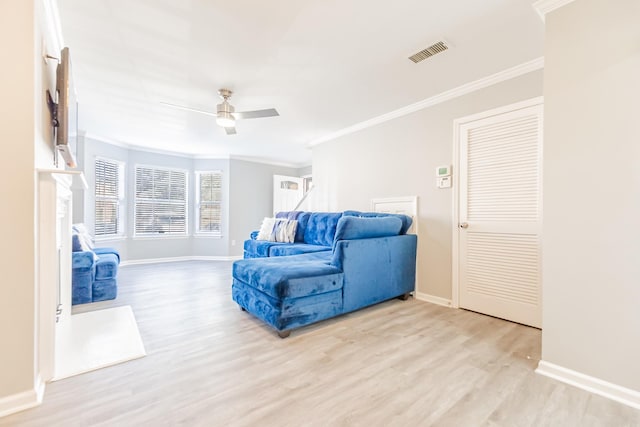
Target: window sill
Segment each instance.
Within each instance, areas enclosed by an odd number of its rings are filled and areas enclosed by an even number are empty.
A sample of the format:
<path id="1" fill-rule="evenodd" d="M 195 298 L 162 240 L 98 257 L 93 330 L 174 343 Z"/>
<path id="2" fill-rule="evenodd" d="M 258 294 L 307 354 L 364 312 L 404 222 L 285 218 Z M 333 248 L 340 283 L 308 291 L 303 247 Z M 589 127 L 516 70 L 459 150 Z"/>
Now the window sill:
<path id="1" fill-rule="evenodd" d="M 94 238 L 95 242 L 99 242 L 118 241 L 122 241 L 127 239 L 128 238 L 124 235 L 118 235 L 114 236 L 103 236 L 105 237 L 97 236 Z"/>
<path id="2" fill-rule="evenodd" d="M 196 233 L 192 236 L 195 238 L 201 238 L 218 239 L 222 239 L 223 237 L 222 235 L 214 234 L 200 233 Z"/>
<path id="3" fill-rule="evenodd" d="M 133 240 L 179 240 L 186 239 L 190 238 L 190 236 L 185 234 L 186 235 L 141 235 L 135 236 L 134 235 Z"/>

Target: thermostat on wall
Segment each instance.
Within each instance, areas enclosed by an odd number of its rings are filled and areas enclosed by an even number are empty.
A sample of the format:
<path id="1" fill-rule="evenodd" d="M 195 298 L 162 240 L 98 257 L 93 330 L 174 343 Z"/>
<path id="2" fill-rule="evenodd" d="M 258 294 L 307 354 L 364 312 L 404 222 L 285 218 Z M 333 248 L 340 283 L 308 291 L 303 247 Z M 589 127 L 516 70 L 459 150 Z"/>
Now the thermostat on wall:
<path id="1" fill-rule="evenodd" d="M 443 177 L 450 176 L 451 174 L 451 167 L 450 165 L 446 165 L 444 166 L 440 166 L 436 168 L 436 173 L 437 177 Z"/>
<path id="2" fill-rule="evenodd" d="M 451 165 L 446 165 L 444 166 L 440 166 L 436 168 L 437 183 L 437 187 L 442 189 L 443 188 L 451 188 Z"/>

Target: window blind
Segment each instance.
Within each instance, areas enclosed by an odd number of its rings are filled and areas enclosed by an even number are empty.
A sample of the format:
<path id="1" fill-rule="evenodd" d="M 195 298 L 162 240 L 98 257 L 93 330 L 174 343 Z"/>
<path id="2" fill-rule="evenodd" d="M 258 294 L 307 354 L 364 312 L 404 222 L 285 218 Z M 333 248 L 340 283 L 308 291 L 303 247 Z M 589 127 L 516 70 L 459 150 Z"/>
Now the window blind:
<path id="1" fill-rule="evenodd" d="M 119 162 L 105 159 L 95 159 L 95 236 L 111 236 L 118 235 L 122 229 L 121 222 L 121 217 L 120 200 L 122 199 L 121 172 L 121 167 Z"/>
<path id="2" fill-rule="evenodd" d="M 137 166 L 135 172 L 135 210 L 134 227 L 136 235 L 166 235 L 187 234 L 187 177 L 185 171 Z"/>
<path id="3" fill-rule="evenodd" d="M 197 174 L 198 180 L 198 221 L 197 232 L 217 235 L 221 235 L 221 226 L 222 216 L 221 212 L 222 192 L 222 172 L 217 171 L 211 172 L 200 172 Z"/>

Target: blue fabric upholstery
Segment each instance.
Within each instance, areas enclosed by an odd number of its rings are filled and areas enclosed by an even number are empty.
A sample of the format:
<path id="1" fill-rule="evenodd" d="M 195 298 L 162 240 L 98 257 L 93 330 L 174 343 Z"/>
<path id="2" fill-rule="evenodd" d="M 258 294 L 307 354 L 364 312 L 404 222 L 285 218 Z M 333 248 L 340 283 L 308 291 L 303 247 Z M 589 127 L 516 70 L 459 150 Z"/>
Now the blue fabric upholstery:
<path id="1" fill-rule="evenodd" d="M 323 293 L 340 289 L 343 283 L 342 274 L 337 268 L 325 262 L 314 260 L 309 261 L 291 260 L 284 257 L 273 257 L 269 258 L 242 260 L 233 263 L 233 277 L 238 280 L 266 294 L 276 298 L 294 298 Z"/>
<path id="2" fill-rule="evenodd" d="M 412 218 L 406 215 L 401 214 L 397 214 L 374 212 L 363 212 L 351 210 L 348 210 L 343 213 L 344 216 L 349 216 L 365 218 L 388 217 L 396 217 L 401 220 L 403 225 L 400 234 L 406 234 L 412 224 Z"/>
<path id="3" fill-rule="evenodd" d="M 311 245 L 303 243 L 296 243 L 292 244 L 285 244 L 274 246 L 269 247 L 269 257 L 273 257 L 295 255 L 318 252 L 330 251 L 331 248 L 324 246 L 315 245 Z"/>
<path id="4" fill-rule="evenodd" d="M 342 213 L 311 213 L 307 225 L 304 236 L 304 242 L 308 244 L 331 247 L 333 243 L 336 228 L 338 221 L 342 216 Z"/>
<path id="5" fill-rule="evenodd" d="M 332 250 L 296 255 L 288 255 L 303 244 L 288 244 L 270 247 L 270 257 L 235 261 L 233 267 L 232 297 L 240 306 L 280 331 L 289 330 L 348 312 L 411 292 L 414 288 L 416 259 L 417 235 L 400 235 L 405 224 L 400 217 L 387 215 L 376 217 L 324 214 L 310 214 L 305 237 L 324 218 L 326 226 L 313 233 L 313 239 L 325 239 L 334 219 Z M 325 245 L 306 245 L 320 247 Z"/>
<path id="6" fill-rule="evenodd" d="M 339 290 L 309 297 L 280 299 L 274 298 L 235 279 L 232 286 L 232 298 L 242 307 L 276 329 L 280 331 L 296 328 L 337 316 L 342 312 L 342 292 Z"/>
<path id="7" fill-rule="evenodd" d="M 417 241 L 417 235 L 402 235 L 398 236 L 356 240 L 344 240 L 337 243 L 332 264 L 344 272 L 343 309 L 345 313 L 389 299 L 413 291 L 415 282 L 415 265 Z"/>
<path id="8" fill-rule="evenodd" d="M 117 276 L 118 266 L 119 262 L 119 258 L 115 254 L 109 253 L 104 254 L 100 255 L 96 263 L 96 270 L 95 279 L 98 280 L 111 279 Z"/>
<path id="9" fill-rule="evenodd" d="M 339 221 L 336 230 L 334 241 L 357 239 L 363 239 L 399 235 L 403 224 L 399 218 L 389 217 L 377 217 L 365 218 L 343 216 Z"/>
<path id="10" fill-rule="evenodd" d="M 251 257 L 269 257 L 269 250 L 272 246 L 284 244 L 285 243 L 281 243 L 259 240 L 250 239 L 244 241 L 244 249 L 245 253 L 252 255 Z"/>
<path id="11" fill-rule="evenodd" d="M 117 295 L 117 275 L 120 258 L 118 251 L 112 248 L 94 248 L 90 250 L 76 251 L 72 253 L 72 305 L 94 302 L 111 299 L 115 299 Z M 77 225 L 72 228 L 72 240 L 77 241 L 77 234 L 83 232 L 84 228 Z M 84 241 L 91 238 L 84 235 Z M 85 245 L 81 245 L 77 247 L 85 247 Z"/>

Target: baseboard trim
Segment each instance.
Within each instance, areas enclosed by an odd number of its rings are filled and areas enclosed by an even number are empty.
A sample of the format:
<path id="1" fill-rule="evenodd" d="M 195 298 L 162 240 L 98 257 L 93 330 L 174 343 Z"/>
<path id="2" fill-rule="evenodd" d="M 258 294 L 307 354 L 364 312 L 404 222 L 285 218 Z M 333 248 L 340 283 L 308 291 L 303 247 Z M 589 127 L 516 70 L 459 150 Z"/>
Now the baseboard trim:
<path id="1" fill-rule="evenodd" d="M 38 406 L 42 403 L 45 387 L 45 383 L 38 376 L 33 389 L 5 397 L 0 399 L 0 418 L 15 413 Z"/>
<path id="2" fill-rule="evenodd" d="M 173 262 L 190 261 L 233 261 L 237 260 L 242 259 L 242 256 L 185 256 L 183 257 L 153 258 L 151 259 L 129 260 L 121 262 L 120 266 L 140 265 L 144 264 L 165 263 Z"/>
<path id="3" fill-rule="evenodd" d="M 428 294 L 425 293 L 415 292 L 415 298 L 418 300 L 427 302 L 447 307 L 452 307 L 451 300 Z"/>
<path id="4" fill-rule="evenodd" d="M 541 375 L 546 376 L 579 388 L 624 404 L 640 410 L 640 392 L 630 389 L 569 369 L 541 360 L 535 372 Z"/>

